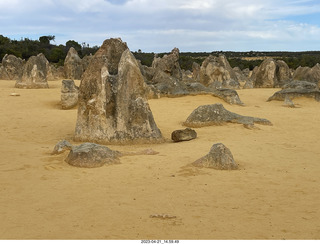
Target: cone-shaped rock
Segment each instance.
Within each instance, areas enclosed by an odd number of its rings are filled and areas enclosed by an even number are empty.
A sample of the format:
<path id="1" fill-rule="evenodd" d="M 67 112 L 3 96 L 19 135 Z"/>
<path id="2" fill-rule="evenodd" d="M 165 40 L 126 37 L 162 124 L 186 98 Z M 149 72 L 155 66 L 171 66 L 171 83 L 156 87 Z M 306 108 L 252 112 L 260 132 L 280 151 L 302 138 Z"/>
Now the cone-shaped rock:
<path id="1" fill-rule="evenodd" d="M 233 156 L 231 152 L 225 145 L 221 143 L 217 143 L 212 146 L 209 153 L 203 157 L 194 162 L 193 165 L 199 167 L 204 167 L 217 169 L 222 170 L 231 170 L 238 169 L 238 166 L 234 160 Z"/>
<path id="2" fill-rule="evenodd" d="M 83 68 L 82 61 L 77 52 L 73 47 L 71 47 L 68 52 L 64 62 L 64 67 L 65 75 L 67 79 L 81 79 L 82 74 L 83 72 Z"/>
<path id="3" fill-rule="evenodd" d="M 17 81 L 15 85 L 16 88 L 49 88 L 47 80 L 47 76 L 49 68 L 49 63 L 45 56 L 41 53 L 36 56 L 34 56 L 30 57 L 24 67 L 22 78 Z"/>
<path id="4" fill-rule="evenodd" d="M 144 142 L 158 142 L 162 140 L 162 135 L 155 122 L 147 100 L 144 80 L 139 68 L 138 63 L 128 48 L 126 44 L 119 39 L 107 39 L 93 57 L 88 67 L 83 76 L 79 89 L 79 100 L 78 115 L 75 132 L 75 140 L 80 141 L 90 141 L 104 143 L 121 143 Z"/>

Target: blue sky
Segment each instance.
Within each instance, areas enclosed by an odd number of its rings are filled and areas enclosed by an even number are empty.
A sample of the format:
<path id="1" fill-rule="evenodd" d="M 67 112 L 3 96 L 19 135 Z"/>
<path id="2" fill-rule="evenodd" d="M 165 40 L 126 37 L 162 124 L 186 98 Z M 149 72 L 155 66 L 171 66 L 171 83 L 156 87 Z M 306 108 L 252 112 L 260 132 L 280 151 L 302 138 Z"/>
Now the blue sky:
<path id="1" fill-rule="evenodd" d="M 141 50 L 147 52 L 166 52 L 176 47 L 183 51 L 199 52 L 220 50 L 229 51 L 248 51 L 252 50 L 261 51 L 297 51 L 320 50 L 320 1 L 308 0 L 189 0 L 86 0 L 0 0 L 0 34 L 15 39 L 25 38 L 36 39 L 43 35 L 56 35 L 55 44 L 64 44 L 69 40 L 74 40 L 80 43 L 85 42 L 91 45 L 102 45 L 103 40 L 113 37 L 120 37 L 126 42 L 132 51 Z"/>

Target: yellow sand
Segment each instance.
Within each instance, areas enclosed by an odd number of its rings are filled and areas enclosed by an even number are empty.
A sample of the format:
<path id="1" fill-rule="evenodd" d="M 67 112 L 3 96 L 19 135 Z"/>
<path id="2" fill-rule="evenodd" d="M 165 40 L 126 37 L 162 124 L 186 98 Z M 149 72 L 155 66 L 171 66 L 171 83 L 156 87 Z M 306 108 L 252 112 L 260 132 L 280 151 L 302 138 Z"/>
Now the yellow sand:
<path id="1" fill-rule="evenodd" d="M 239 95 L 246 106 L 229 105 L 217 98 L 207 95 L 176 98 L 165 98 L 149 101 L 155 119 L 167 142 L 163 144 L 154 145 L 108 146 L 112 149 L 129 152 L 151 148 L 160 153 L 156 155 L 128 156 L 121 158 L 121 164 L 91 169 L 73 167 L 64 162 L 68 152 L 55 156 L 50 155 L 55 144 L 62 139 L 72 140 L 78 109 L 60 110 L 60 81 L 49 82 L 50 89 L 34 90 L 14 89 L 14 81 L 0 81 L 0 173 L 0 239 L 320 239 L 320 103 L 310 99 L 293 100 L 299 108 L 284 107 L 282 101 L 265 102 L 277 89 L 238 90 Z M 238 124 L 197 128 L 198 138 L 190 142 L 174 143 L 170 141 L 171 131 L 183 128 L 182 123 L 192 111 L 200 105 L 222 103 L 228 110 L 244 115 L 266 118 L 273 122 L 273 126 L 257 125 L 257 129 L 249 130 Z M 195 168 L 189 164 L 208 153 L 212 144 L 222 142 L 231 150 L 240 169 L 235 171 L 223 171 Z M 160 218 L 165 215 L 177 218 Z M 9 96 L 18 92 L 21 96 Z"/>

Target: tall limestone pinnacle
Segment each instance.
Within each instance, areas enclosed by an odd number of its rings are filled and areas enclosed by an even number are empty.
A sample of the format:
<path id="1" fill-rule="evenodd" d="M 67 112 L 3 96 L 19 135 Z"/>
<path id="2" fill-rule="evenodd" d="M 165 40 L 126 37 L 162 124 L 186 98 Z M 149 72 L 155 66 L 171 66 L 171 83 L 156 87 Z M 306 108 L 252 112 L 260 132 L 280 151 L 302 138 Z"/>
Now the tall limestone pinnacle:
<path id="1" fill-rule="evenodd" d="M 143 77 L 140 71 L 138 63 L 128 48 L 126 43 L 121 41 L 118 37 L 118 39 L 107 39 L 93 57 L 87 69 L 83 75 L 79 89 L 79 101 L 78 114 L 75 132 L 75 141 L 88 141 L 108 144 L 109 143 L 119 143 L 150 142 L 148 143 L 161 142 L 163 139 L 161 133 L 155 122 L 146 97 L 145 85 Z"/>

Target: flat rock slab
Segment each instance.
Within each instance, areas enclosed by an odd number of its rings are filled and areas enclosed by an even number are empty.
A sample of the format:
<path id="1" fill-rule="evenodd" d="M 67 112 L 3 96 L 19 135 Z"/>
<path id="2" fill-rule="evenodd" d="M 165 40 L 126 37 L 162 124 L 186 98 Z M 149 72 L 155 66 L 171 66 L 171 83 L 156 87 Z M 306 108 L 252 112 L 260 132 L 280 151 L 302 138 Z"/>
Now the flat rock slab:
<path id="1" fill-rule="evenodd" d="M 187 128 L 183 130 L 176 130 L 172 132 L 171 137 L 171 138 L 174 142 L 189 141 L 196 138 L 197 136 L 197 135 L 196 131 L 190 128 Z"/>
<path id="2" fill-rule="evenodd" d="M 200 127 L 214 125 L 220 125 L 224 123 L 237 123 L 247 125 L 253 125 L 254 123 L 266 125 L 273 125 L 270 121 L 266 119 L 247 116 L 243 116 L 229 111 L 224 108 L 222 104 L 217 103 L 217 104 L 208 105 L 204 105 L 200 106 L 191 113 L 187 119 L 183 124 L 184 126 L 193 127 Z"/>
<path id="3" fill-rule="evenodd" d="M 273 100 L 284 101 L 288 96 L 291 100 L 298 97 L 314 98 L 316 101 L 320 102 L 320 91 L 316 89 L 310 89 L 312 90 L 306 89 L 297 89 L 287 88 L 289 89 L 284 89 L 280 91 L 277 92 L 273 95 L 267 100 L 268 102 Z"/>
<path id="4" fill-rule="evenodd" d="M 73 166 L 89 168 L 100 167 L 107 164 L 114 164 L 119 163 L 119 158 L 121 155 L 121 153 L 117 151 L 114 151 L 105 146 L 92 143 L 84 143 L 78 146 L 73 146 L 68 156 L 65 161 L 69 164 Z"/>
<path id="5" fill-rule="evenodd" d="M 230 150 L 225 145 L 221 143 L 217 143 L 212 146 L 208 154 L 194 162 L 193 165 L 197 167 L 201 167 L 212 168 L 222 170 L 233 170 L 238 169 L 238 166 L 234 160 L 233 156 Z"/>
<path id="6" fill-rule="evenodd" d="M 293 81 L 283 86 L 282 90 L 277 92 L 270 97 L 267 101 L 277 100 L 280 101 L 285 101 L 289 99 L 291 100 L 298 97 L 302 97 L 313 98 L 317 101 L 320 102 L 320 91 L 316 84 L 311 82 L 305 81 Z"/>

